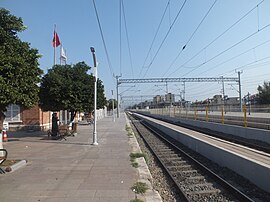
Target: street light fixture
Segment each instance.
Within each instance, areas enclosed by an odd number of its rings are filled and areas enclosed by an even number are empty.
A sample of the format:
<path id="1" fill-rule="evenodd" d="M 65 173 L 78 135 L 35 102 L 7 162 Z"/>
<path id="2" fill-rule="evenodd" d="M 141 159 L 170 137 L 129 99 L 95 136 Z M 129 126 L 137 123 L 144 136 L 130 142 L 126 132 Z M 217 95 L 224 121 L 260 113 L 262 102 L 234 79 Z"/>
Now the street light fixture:
<path id="1" fill-rule="evenodd" d="M 96 145 L 98 145 L 97 137 L 97 133 L 96 126 L 97 118 L 96 114 L 97 115 L 96 111 L 97 105 L 97 66 L 95 52 L 95 50 L 92 46 L 90 49 L 92 53 L 93 57 L 94 65 L 93 71 L 94 75 L 94 120 L 93 137 L 93 143 L 91 144 Z"/>

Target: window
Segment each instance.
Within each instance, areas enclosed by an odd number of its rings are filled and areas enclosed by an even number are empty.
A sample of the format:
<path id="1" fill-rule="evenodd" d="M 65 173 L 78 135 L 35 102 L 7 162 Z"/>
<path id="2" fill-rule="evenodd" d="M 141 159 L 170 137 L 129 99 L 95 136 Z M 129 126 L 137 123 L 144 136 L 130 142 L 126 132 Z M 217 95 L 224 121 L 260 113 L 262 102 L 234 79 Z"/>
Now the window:
<path id="1" fill-rule="evenodd" d="M 12 104 L 7 107 L 7 111 L 5 113 L 5 117 L 6 115 L 5 121 L 9 122 L 16 121 L 21 121 L 20 116 L 20 106 L 18 105 Z"/>

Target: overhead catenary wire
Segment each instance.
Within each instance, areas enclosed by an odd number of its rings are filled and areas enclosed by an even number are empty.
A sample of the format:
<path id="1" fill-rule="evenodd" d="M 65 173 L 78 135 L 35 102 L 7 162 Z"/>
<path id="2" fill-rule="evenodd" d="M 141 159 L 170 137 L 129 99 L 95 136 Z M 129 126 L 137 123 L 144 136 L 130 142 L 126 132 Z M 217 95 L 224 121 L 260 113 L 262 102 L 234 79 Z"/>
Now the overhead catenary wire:
<path id="1" fill-rule="evenodd" d="M 168 1 L 165 8 L 162 16 L 157 29 L 155 33 L 154 37 L 151 43 L 150 47 L 148 51 L 145 59 L 140 72 L 139 74 L 139 78 L 140 77 L 144 67 L 145 67 L 145 65 L 151 51 L 155 41 L 160 28 L 166 13 L 170 3 L 170 0 L 168 0 Z"/>
<path id="2" fill-rule="evenodd" d="M 200 73 L 200 75 L 201 75 L 220 66 L 227 63 L 228 62 L 233 60 L 245 54 L 254 49 L 266 44 L 270 42 L 270 40 L 268 40 L 264 41 L 264 42 L 257 45 L 249 49 L 244 51 L 239 54 L 237 54 L 237 55 L 230 58 L 210 68 L 209 68 L 206 70 Z"/>
<path id="3" fill-rule="evenodd" d="M 184 74 L 183 76 L 185 76 L 189 74 L 197 69 L 202 66 L 218 57 L 231 49 L 245 41 L 261 31 L 269 27 L 270 25 L 270 23 L 266 25 L 262 28 L 257 31 L 254 32 L 248 36 L 238 42 L 234 44 L 228 48 L 222 51 L 216 55 L 205 62 L 202 63 L 194 67 L 195 68 L 190 71 Z"/>
<path id="4" fill-rule="evenodd" d="M 104 37 L 100 21 L 98 13 L 95 2 L 95 0 L 93 0 L 93 3 L 96 16 L 100 32 L 102 39 L 103 44 L 105 51 L 106 55 L 109 68 L 112 78 L 113 78 L 113 71 L 111 62 L 109 56 L 107 49 L 107 48 Z"/>
<path id="5" fill-rule="evenodd" d="M 122 0 L 119 0 L 120 4 L 119 5 L 119 38 L 120 36 L 119 43 L 119 64 L 120 74 L 122 74 Z"/>
<path id="6" fill-rule="evenodd" d="M 235 22 L 219 35 L 215 38 L 208 44 L 200 50 L 194 55 L 183 64 L 176 69 L 170 74 L 168 75 L 170 76 L 177 72 L 178 71 L 188 63 L 198 56 L 200 54 L 206 49 L 210 46 L 225 34 L 240 22 L 245 18 L 252 12 L 258 7 L 256 6 L 258 6 L 264 2 L 264 0 L 263 0 L 260 2 L 246 13 Z"/>
<path id="7" fill-rule="evenodd" d="M 179 10 L 177 14 L 169 28 L 159 47 L 150 63 L 147 67 L 146 71 L 143 77 L 144 79 L 145 77 L 153 63 L 159 52 L 164 43 L 168 36 L 171 30 L 178 18 L 185 5 L 187 1 L 188 0 L 185 0 Z"/>
<path id="8" fill-rule="evenodd" d="M 252 65 L 259 62 L 270 58 L 270 56 L 266 56 L 266 57 L 259 59 L 249 63 L 236 68 L 233 70 L 231 70 L 222 74 L 219 75 L 224 75 L 233 71 L 236 71 L 238 68 L 238 70 L 243 69 L 251 69 L 255 67 L 250 67 L 250 65 Z M 257 65 L 253 65 L 256 67 L 255 68 L 259 66 L 259 64 Z M 269 62 L 268 60 L 267 64 Z M 248 68 L 249 67 L 251 68 Z"/>
<path id="9" fill-rule="evenodd" d="M 121 1 L 122 9 L 124 20 L 125 30 L 127 42 L 129 54 L 130 64 L 132 73 L 132 77 L 134 78 L 133 65 L 131 53 L 131 51 L 129 37 L 128 33 L 127 24 L 126 18 L 124 5 L 123 0 L 119 0 Z"/>
<path id="10" fill-rule="evenodd" d="M 255 63 L 268 59 L 270 56 L 269 56 L 262 58 L 251 62 L 241 66 L 225 72 L 219 73 L 221 74 L 216 75 L 217 77 L 220 76 L 230 76 L 235 75 L 235 71 L 238 69 L 248 69 L 257 68 L 257 67 L 262 64 L 258 64 Z M 199 74 L 200 76 L 205 73 L 218 67 L 232 60 L 245 54 L 254 49 L 264 45 L 270 42 L 270 40 L 267 40 L 253 47 L 246 50 L 241 53 L 226 60 L 214 66 Z M 252 65 L 255 67 L 250 67 L 250 65 Z M 265 65 L 264 63 L 261 65 Z M 192 86 L 195 84 L 191 84 Z M 192 89 L 194 89 L 193 87 Z"/>
<path id="11" fill-rule="evenodd" d="M 202 19 L 192 34 L 189 38 L 188 40 L 182 48 L 178 54 L 172 62 L 166 71 L 163 75 L 162 77 L 164 77 L 168 72 L 174 64 L 184 50 L 192 39 L 199 28 L 209 14 L 212 9 L 216 3 L 218 1 L 216 0 L 215 0 L 211 6 L 208 10 L 207 12 Z"/>

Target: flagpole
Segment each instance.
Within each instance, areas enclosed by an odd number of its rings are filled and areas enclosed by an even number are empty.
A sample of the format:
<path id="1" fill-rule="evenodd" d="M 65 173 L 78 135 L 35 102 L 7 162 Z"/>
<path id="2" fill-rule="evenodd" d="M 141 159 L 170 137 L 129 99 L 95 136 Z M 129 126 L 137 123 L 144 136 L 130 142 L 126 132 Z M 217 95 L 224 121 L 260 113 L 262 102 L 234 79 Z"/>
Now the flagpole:
<path id="1" fill-rule="evenodd" d="M 54 65 L 56 65 L 56 23 L 54 26 Z"/>
<path id="2" fill-rule="evenodd" d="M 60 53 L 60 65 L 62 65 L 62 44 L 61 42 Z"/>

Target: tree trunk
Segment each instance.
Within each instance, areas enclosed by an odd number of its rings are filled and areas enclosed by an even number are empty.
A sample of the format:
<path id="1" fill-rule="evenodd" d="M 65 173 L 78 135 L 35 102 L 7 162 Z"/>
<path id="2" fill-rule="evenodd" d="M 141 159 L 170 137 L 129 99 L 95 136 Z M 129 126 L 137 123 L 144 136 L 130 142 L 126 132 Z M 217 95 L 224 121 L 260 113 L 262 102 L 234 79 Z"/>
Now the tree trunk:
<path id="1" fill-rule="evenodd" d="M 0 109 L 0 133 L 3 129 L 3 123 L 5 118 L 5 114 L 4 114 L 3 110 Z"/>
<path id="2" fill-rule="evenodd" d="M 77 113 L 76 111 L 71 111 L 71 122 L 73 122 L 75 117 Z"/>

